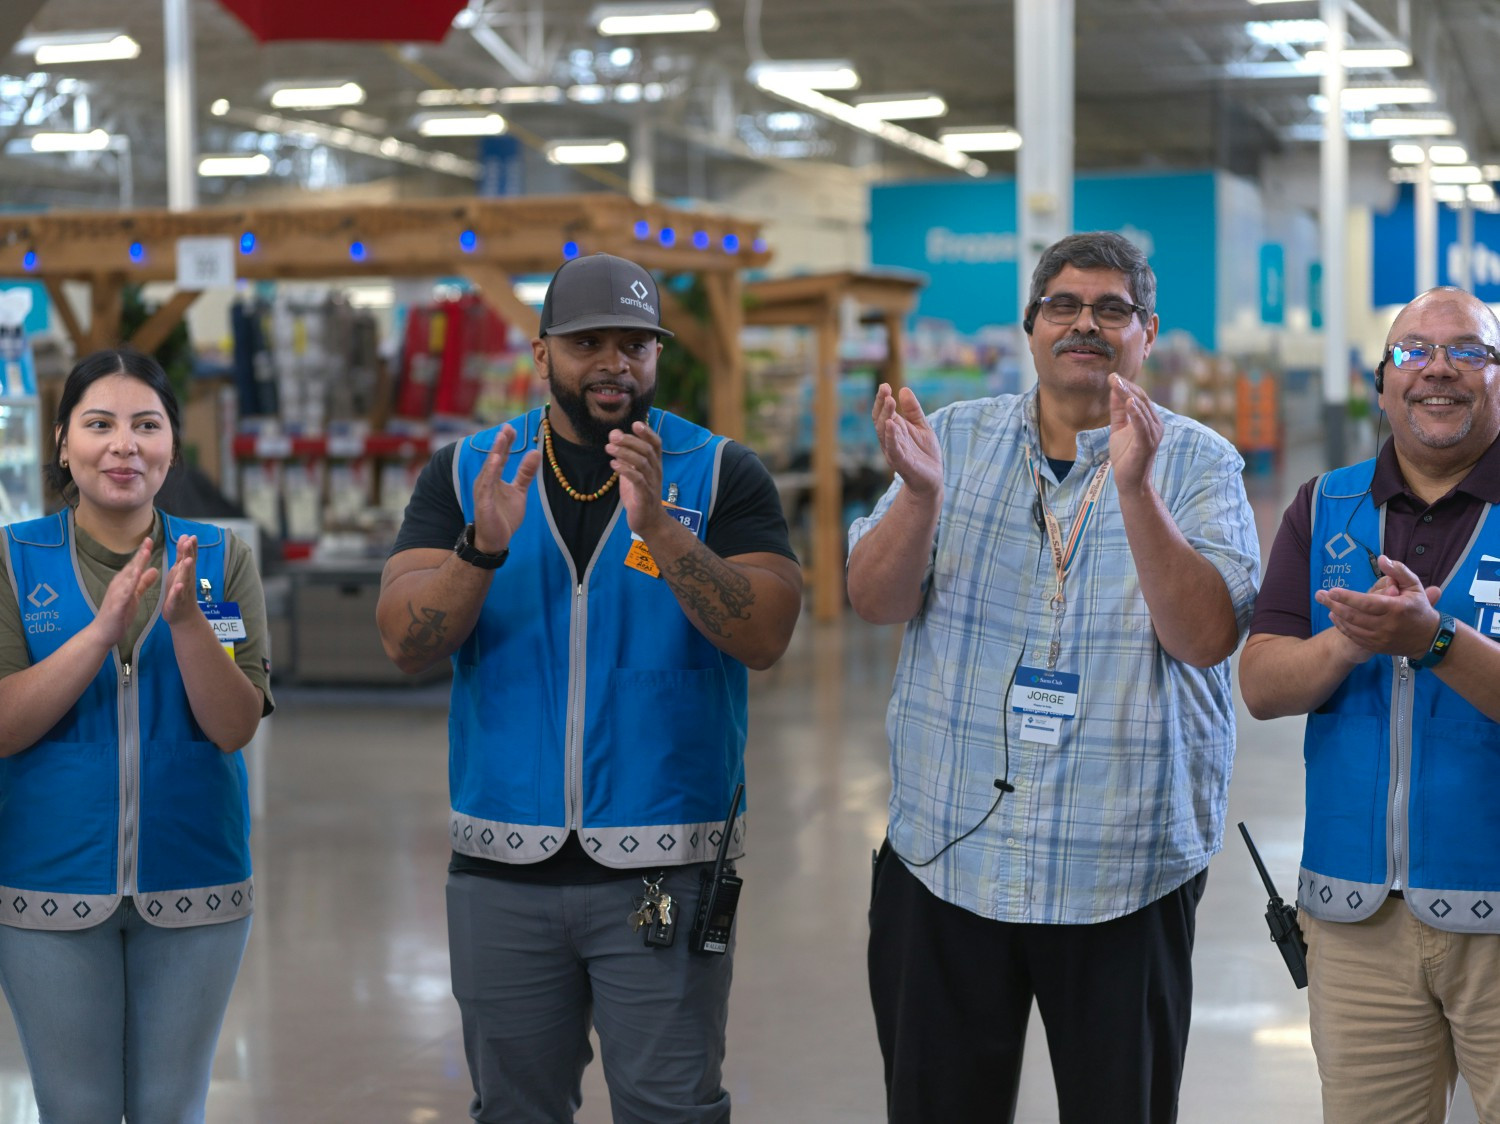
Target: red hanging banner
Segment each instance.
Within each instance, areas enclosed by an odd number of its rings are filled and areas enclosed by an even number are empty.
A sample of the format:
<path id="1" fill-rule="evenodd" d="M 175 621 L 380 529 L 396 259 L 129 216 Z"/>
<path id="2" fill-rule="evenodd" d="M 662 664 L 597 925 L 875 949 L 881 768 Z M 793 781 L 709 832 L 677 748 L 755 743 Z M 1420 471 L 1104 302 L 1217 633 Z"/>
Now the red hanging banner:
<path id="1" fill-rule="evenodd" d="M 439 42 L 444 38 L 456 14 L 467 5 L 465 0 L 294 0 L 218 0 L 225 9 L 238 18 L 260 42 L 296 40 L 411 42 Z"/>

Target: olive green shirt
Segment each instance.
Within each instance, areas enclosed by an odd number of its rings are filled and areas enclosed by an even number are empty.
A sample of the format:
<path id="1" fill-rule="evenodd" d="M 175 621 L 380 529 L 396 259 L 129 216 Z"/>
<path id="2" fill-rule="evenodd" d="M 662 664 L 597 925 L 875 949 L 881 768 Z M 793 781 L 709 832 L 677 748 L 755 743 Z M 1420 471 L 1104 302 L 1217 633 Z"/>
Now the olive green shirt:
<path id="1" fill-rule="evenodd" d="M 269 684 L 269 639 L 264 594 L 249 546 L 227 531 L 224 590 L 213 591 L 217 599 L 237 603 L 248 636 L 234 644 L 234 660 L 263 696 L 263 716 L 272 713 L 274 703 Z M 101 603 L 109 584 L 135 553 L 117 553 L 102 546 L 74 522 L 78 563 L 86 592 L 96 606 Z M 13 596 L 0 596 L 0 679 L 31 666 L 18 599 Z M 122 661 L 128 662 L 140 637 L 154 615 L 164 580 L 159 580 L 144 592 L 134 618 L 117 648 Z M 158 510 L 150 534 L 154 544 L 148 565 L 156 567 L 165 579 L 163 520 Z"/>

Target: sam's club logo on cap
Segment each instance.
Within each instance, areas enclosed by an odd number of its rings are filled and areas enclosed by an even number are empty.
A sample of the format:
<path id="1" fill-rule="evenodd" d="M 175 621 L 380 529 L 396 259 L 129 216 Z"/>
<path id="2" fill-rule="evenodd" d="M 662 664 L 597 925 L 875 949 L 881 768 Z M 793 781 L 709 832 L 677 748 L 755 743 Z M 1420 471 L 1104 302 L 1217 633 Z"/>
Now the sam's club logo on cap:
<path id="1" fill-rule="evenodd" d="M 649 290 L 640 279 L 635 279 L 630 286 L 630 292 L 634 294 L 634 298 L 622 295 L 619 299 L 621 303 L 642 309 L 654 318 L 657 314 L 654 307 L 648 303 L 646 299 L 649 295 Z"/>

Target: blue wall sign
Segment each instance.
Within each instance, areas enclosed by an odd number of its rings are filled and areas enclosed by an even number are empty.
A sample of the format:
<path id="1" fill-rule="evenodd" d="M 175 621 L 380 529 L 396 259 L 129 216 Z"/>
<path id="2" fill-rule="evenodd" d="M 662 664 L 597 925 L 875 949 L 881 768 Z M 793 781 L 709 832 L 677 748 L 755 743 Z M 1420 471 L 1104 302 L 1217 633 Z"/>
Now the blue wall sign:
<path id="1" fill-rule="evenodd" d="M 1260 319 L 1264 325 L 1282 325 L 1285 319 L 1285 261 L 1283 247 L 1277 243 L 1263 243 L 1260 248 L 1259 261 Z"/>
<path id="2" fill-rule="evenodd" d="M 1375 306 L 1403 305 L 1415 297 L 1415 205 L 1413 184 L 1402 184 L 1392 211 L 1372 215 L 1372 250 L 1373 268 L 1372 301 Z M 1486 303 L 1500 303 L 1500 214 L 1476 211 L 1474 215 L 1474 256 L 1472 272 L 1472 292 Z M 1462 265 L 1457 210 L 1439 203 L 1437 236 L 1438 256 L 1437 281 L 1439 285 L 1455 284 Z"/>
<path id="3" fill-rule="evenodd" d="M 917 314 L 951 321 L 960 332 L 973 332 L 987 325 L 1016 323 L 1020 297 L 1017 275 L 1016 186 L 1013 179 L 996 177 L 978 181 L 934 181 L 876 186 L 871 189 L 871 261 L 875 267 L 900 267 L 925 273 L 931 280 L 920 295 Z M 1074 186 L 1074 229 L 1121 231 L 1145 251 L 1158 278 L 1158 312 L 1163 330 L 1187 329 L 1203 347 L 1214 348 L 1216 340 L 1217 210 L 1214 172 L 1164 174 L 1079 174 Z"/>

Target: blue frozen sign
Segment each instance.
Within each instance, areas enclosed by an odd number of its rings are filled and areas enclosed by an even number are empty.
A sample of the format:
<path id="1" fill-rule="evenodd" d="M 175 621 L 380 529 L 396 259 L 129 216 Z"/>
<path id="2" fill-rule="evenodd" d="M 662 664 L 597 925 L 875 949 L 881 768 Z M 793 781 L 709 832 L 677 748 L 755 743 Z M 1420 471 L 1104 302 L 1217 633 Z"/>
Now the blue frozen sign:
<path id="1" fill-rule="evenodd" d="M 987 325 L 1015 324 L 1025 279 L 1017 278 L 1016 184 L 1011 178 L 992 178 L 979 181 L 933 181 L 877 186 L 871 189 L 871 261 L 875 267 L 898 267 L 925 273 L 930 281 L 920 295 L 917 314 L 951 321 L 960 332 L 974 332 Z M 1205 347 L 1214 347 L 1216 336 L 1217 207 L 1214 172 L 1163 174 L 1080 175 L 1075 182 L 1075 230 L 1117 230 L 1143 248 L 1158 276 L 1158 308 L 1164 329 L 1185 328 Z"/>
<path id="2" fill-rule="evenodd" d="M 1416 272 L 1414 188 L 1406 183 L 1399 190 L 1396 203 L 1388 213 L 1372 215 L 1373 270 L 1372 301 L 1375 306 L 1403 305 L 1415 296 Z M 1477 210 L 1474 214 L 1474 241 L 1472 267 L 1472 290 L 1485 303 L 1500 303 L 1500 215 Z M 1464 249 L 1458 236 L 1458 212 L 1441 203 L 1438 207 L 1438 242 L 1437 281 L 1441 286 L 1455 284 L 1462 272 Z"/>

